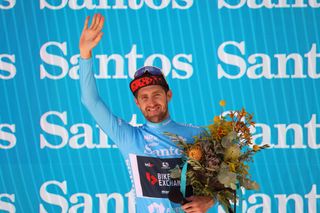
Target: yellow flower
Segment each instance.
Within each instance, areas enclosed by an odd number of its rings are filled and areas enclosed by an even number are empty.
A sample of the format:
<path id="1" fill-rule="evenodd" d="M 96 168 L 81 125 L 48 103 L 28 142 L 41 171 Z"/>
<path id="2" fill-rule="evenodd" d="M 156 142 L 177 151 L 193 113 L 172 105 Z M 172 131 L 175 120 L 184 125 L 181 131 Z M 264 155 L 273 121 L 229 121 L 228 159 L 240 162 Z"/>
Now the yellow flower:
<path id="1" fill-rule="evenodd" d="M 224 107 L 226 105 L 226 101 L 225 100 L 221 100 L 219 103 L 220 106 Z"/>
<path id="2" fill-rule="evenodd" d="M 219 116 L 214 116 L 214 123 L 219 123 L 220 119 L 221 120 Z"/>
<path id="3" fill-rule="evenodd" d="M 255 152 L 260 150 L 260 147 L 257 145 L 253 145 L 253 149 Z"/>
<path id="4" fill-rule="evenodd" d="M 192 146 L 188 152 L 188 156 L 193 159 L 199 161 L 201 160 L 202 156 L 202 151 L 200 146 L 193 146 L 193 148 Z"/>
<path id="5" fill-rule="evenodd" d="M 236 167 L 234 163 L 230 163 L 229 166 L 229 171 L 234 172 L 236 172 Z"/>

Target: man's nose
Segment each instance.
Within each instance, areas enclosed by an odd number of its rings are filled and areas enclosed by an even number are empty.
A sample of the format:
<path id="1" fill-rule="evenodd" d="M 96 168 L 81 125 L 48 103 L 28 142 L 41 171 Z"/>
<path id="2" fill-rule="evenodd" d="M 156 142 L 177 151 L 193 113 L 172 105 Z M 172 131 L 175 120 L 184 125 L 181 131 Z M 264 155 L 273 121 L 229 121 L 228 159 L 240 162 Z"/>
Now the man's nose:
<path id="1" fill-rule="evenodd" d="M 149 104 L 148 102 L 149 106 L 153 106 L 156 105 L 156 102 L 154 98 L 150 98 L 149 100 Z"/>

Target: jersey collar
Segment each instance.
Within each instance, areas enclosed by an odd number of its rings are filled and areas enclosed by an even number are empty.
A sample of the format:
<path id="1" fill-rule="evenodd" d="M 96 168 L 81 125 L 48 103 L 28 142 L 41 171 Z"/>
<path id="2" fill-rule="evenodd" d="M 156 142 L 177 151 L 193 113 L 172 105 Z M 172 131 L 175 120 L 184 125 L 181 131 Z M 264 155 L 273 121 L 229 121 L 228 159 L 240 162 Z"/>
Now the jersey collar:
<path id="1" fill-rule="evenodd" d="M 171 124 L 172 119 L 171 121 L 170 115 L 169 117 L 161 122 L 157 123 L 155 123 L 148 121 L 146 123 L 147 126 L 154 128 L 158 128 L 168 125 L 170 122 Z"/>

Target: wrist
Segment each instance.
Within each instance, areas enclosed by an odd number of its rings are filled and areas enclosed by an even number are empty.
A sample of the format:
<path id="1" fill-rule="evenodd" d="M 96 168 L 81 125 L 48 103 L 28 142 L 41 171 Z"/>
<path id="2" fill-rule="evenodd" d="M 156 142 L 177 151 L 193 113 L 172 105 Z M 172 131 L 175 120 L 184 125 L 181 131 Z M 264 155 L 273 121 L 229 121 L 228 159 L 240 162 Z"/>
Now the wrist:
<path id="1" fill-rule="evenodd" d="M 92 52 L 90 51 L 85 51 L 80 49 L 80 55 L 82 59 L 88 59 L 92 57 Z"/>

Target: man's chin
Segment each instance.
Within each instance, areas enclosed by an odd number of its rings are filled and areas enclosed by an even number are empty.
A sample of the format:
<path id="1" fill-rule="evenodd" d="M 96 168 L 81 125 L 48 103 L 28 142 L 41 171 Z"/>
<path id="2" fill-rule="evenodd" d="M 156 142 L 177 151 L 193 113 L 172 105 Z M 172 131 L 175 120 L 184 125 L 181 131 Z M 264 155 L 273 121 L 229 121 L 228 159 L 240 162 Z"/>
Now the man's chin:
<path id="1" fill-rule="evenodd" d="M 159 123 L 163 121 L 164 119 L 165 121 L 166 116 L 162 116 L 156 115 L 158 116 L 149 116 L 145 118 L 150 122 L 155 123 Z"/>
<path id="2" fill-rule="evenodd" d="M 156 123 L 160 123 L 161 121 L 161 119 L 157 118 L 146 118 L 149 122 Z"/>

